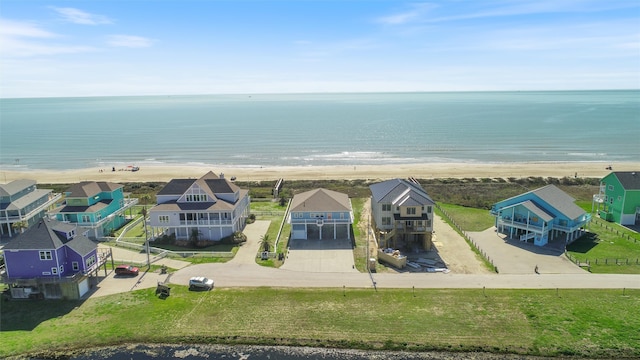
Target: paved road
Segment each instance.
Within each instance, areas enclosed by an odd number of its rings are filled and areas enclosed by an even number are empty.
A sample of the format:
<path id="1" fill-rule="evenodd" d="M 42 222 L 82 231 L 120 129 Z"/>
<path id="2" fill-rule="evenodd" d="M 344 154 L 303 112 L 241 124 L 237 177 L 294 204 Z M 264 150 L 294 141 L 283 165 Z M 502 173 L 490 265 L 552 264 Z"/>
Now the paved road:
<path id="1" fill-rule="evenodd" d="M 493 274 L 387 273 L 374 274 L 351 272 L 305 272 L 263 267 L 255 263 L 255 257 L 258 250 L 260 238 L 268 229 L 268 222 L 259 221 L 248 226 L 245 231 L 249 239 L 240 249 L 233 260 L 226 263 L 214 263 L 186 266 L 173 273 L 167 280 L 173 284 L 186 285 L 190 276 L 206 276 L 214 279 L 217 287 L 257 287 L 262 286 L 288 288 L 311 288 L 315 287 L 330 288 L 366 288 L 370 289 L 399 288 L 478 288 L 497 289 L 506 288 L 543 289 L 583 288 L 618 289 L 629 288 L 640 289 L 640 275 L 575 273 L 553 274 Z M 165 281 L 168 277 L 154 273 L 148 273 L 140 278 L 126 279 L 114 278 L 112 274 L 99 284 L 99 289 L 90 296 L 98 296 L 144 288 L 155 287 L 158 281 Z M 136 252 L 123 249 L 119 251 L 128 251 L 132 254 L 123 253 L 123 256 L 135 256 Z"/>

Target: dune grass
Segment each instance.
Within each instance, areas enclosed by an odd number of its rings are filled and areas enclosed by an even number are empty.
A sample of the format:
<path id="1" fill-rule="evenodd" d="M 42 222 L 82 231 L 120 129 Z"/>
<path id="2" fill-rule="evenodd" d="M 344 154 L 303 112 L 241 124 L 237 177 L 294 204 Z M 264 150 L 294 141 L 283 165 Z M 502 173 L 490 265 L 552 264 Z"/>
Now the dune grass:
<path id="1" fill-rule="evenodd" d="M 385 289 L 377 291 L 370 289 L 283 289 L 274 288 L 219 289 L 209 292 L 190 292 L 184 286 L 173 286 L 171 296 L 163 300 L 155 296 L 154 288 L 92 299 L 82 302 L 58 301 L 12 301 L 3 303 L 1 311 L 0 357 L 37 352 L 46 349 L 58 351 L 124 343 L 203 343 L 287 345 L 419 351 L 423 350 L 476 351 L 544 355 L 570 355 L 615 358 L 640 356 L 640 290 L 481 290 Z"/>

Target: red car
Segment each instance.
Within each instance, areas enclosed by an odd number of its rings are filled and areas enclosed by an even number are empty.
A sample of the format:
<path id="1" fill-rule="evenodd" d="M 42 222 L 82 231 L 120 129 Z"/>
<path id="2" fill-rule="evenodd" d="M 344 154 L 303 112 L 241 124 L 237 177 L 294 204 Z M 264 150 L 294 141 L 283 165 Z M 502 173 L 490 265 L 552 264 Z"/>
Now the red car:
<path id="1" fill-rule="evenodd" d="M 129 265 L 120 265 L 115 268 L 115 273 L 116 275 L 137 276 L 139 273 L 139 269 L 140 268 Z"/>

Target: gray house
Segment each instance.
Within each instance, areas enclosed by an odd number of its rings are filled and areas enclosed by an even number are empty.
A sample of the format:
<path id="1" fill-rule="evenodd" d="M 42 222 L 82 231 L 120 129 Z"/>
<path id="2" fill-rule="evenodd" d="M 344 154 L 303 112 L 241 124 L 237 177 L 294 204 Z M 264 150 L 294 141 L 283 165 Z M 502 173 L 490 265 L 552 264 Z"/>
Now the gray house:
<path id="1" fill-rule="evenodd" d="M 400 179 L 394 179 L 370 185 L 371 197 L 372 227 L 375 229 L 379 247 L 384 248 L 388 247 L 426 250 L 430 250 L 432 245 L 433 223 L 433 209 L 435 203 L 421 186 L 415 181 Z"/>
<path id="2" fill-rule="evenodd" d="M 228 180 L 211 172 L 198 179 L 173 179 L 156 195 L 157 203 L 149 212 L 149 224 L 152 228 L 153 233 L 158 234 L 174 235 L 178 240 L 188 240 L 195 233 L 200 240 L 218 241 L 244 229 L 250 210 L 250 201 L 248 190 L 242 189 Z"/>
<path id="3" fill-rule="evenodd" d="M 44 217 L 46 211 L 50 208 L 61 198 L 61 194 L 54 193 L 49 189 L 38 189 L 34 180 L 21 179 L 13 181 L 7 184 L 0 184 L 0 235 L 11 237 L 23 230 L 37 223 L 40 219 Z M 19 227 L 14 226 L 19 223 Z"/>

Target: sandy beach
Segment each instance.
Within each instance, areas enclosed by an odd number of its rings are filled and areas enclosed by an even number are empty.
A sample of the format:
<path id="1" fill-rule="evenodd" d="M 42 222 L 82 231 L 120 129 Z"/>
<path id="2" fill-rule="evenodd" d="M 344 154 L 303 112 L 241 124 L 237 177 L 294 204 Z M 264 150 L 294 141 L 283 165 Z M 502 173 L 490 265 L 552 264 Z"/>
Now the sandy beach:
<path id="1" fill-rule="evenodd" d="M 43 184 L 64 184 L 85 181 L 136 182 L 166 182 L 175 178 L 198 178 L 210 170 L 218 174 L 222 173 L 228 178 L 234 177 L 239 181 L 270 181 L 282 178 L 290 180 L 336 180 L 365 179 L 370 180 L 413 177 L 418 178 L 517 178 L 533 176 L 538 177 L 591 177 L 600 178 L 611 172 L 606 168 L 611 164 L 598 162 L 542 162 L 538 163 L 437 163 L 385 165 L 330 166 L 310 166 L 252 167 L 161 165 L 142 166 L 136 172 L 118 168 L 114 171 L 110 168 L 87 168 L 61 171 L 53 170 L 0 170 L 0 179 L 5 183 L 19 179 L 31 179 Z M 640 171 L 640 162 L 611 163 L 614 171 Z"/>

